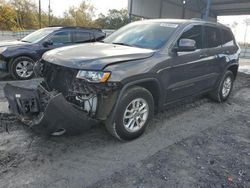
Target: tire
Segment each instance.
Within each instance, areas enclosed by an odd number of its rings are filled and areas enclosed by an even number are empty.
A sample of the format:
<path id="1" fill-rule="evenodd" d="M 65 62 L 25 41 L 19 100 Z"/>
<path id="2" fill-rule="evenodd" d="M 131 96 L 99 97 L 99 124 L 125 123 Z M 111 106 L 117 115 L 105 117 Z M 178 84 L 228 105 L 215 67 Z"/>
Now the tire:
<path id="1" fill-rule="evenodd" d="M 142 87 L 135 86 L 135 87 L 130 88 L 125 92 L 120 101 L 117 111 L 115 115 L 115 121 L 111 123 L 107 123 L 106 126 L 107 130 L 115 137 L 120 140 L 126 140 L 124 141 L 132 140 L 137 138 L 143 134 L 150 121 L 153 117 L 154 111 L 154 102 L 152 94 L 146 89 Z M 125 111 L 127 116 L 125 118 Z"/>
<path id="2" fill-rule="evenodd" d="M 35 62 L 34 61 L 34 60 L 29 57 L 23 56 L 22 56 L 14 59 L 10 64 L 9 68 L 11 76 L 15 79 L 20 80 L 27 80 L 33 78 L 34 74 L 33 67 Z"/>
<path id="3" fill-rule="evenodd" d="M 233 88 L 234 78 L 235 80 L 234 75 L 231 71 L 226 71 L 226 72 L 220 81 L 218 85 L 214 91 L 210 94 L 210 98 L 216 101 L 217 102 L 221 103 L 226 101 L 229 97 L 232 91 Z M 226 81 L 228 83 L 229 83 L 228 80 L 230 80 L 230 86 L 228 86 L 228 89 L 226 93 L 224 92 L 223 88 L 225 88 Z"/>

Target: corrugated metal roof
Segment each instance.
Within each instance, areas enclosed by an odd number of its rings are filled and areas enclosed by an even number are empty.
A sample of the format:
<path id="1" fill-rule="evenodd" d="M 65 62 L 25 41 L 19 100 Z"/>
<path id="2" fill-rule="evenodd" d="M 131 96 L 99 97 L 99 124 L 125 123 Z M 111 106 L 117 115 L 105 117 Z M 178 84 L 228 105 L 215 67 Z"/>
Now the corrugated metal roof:
<path id="1" fill-rule="evenodd" d="M 129 0 L 129 4 L 128 6 L 130 14 L 150 18 L 185 18 L 202 17 L 204 16 L 208 0 L 185 0 L 185 5 L 183 0 Z M 209 18 L 212 19 L 222 15 L 241 15 L 246 14 L 250 15 L 250 0 L 211 0 L 211 4 Z"/>

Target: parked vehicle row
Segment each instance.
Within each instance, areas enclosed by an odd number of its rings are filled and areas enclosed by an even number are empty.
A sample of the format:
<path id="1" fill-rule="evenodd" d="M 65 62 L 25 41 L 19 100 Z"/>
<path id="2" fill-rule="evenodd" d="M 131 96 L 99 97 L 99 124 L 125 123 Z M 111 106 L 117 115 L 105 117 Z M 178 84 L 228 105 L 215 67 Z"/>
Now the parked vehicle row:
<path id="1" fill-rule="evenodd" d="M 19 41 L 8 42 L 4 42 L 0 43 L 0 71 L 11 74 L 14 79 L 24 80 L 32 78 L 34 75 L 33 69 L 34 63 L 40 59 L 45 52 L 59 47 L 67 46 L 80 43 L 92 42 L 99 41 L 105 38 L 106 34 L 102 30 L 93 28 L 71 27 L 51 27 L 38 30 L 25 37 Z"/>
<path id="2" fill-rule="evenodd" d="M 217 23 L 195 20 L 176 20 L 161 19 L 157 20 L 148 20 L 132 23 L 120 29 L 106 38 L 101 42 L 88 43 L 58 48 L 45 53 L 40 61 L 36 64 L 35 72 L 45 79 L 36 89 L 28 89 L 7 85 L 4 90 L 6 96 L 9 102 L 11 111 L 21 117 L 24 123 L 34 127 L 39 126 L 44 128 L 49 135 L 67 131 L 77 130 L 81 127 L 89 127 L 93 121 L 104 122 L 108 131 L 115 137 L 121 140 L 132 140 L 143 134 L 155 112 L 162 110 L 171 104 L 192 96 L 207 95 L 219 102 L 223 102 L 227 100 L 232 90 L 234 81 L 237 75 L 240 50 L 230 29 L 227 27 Z"/>

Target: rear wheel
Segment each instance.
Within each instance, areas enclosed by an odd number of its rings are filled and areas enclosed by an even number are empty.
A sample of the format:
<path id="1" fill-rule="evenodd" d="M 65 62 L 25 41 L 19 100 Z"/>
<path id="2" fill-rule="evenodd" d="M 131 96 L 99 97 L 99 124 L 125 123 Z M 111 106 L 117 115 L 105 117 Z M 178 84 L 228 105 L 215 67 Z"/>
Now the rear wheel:
<path id="1" fill-rule="evenodd" d="M 34 75 L 33 69 L 34 63 L 33 59 L 32 59 L 28 57 L 23 56 L 21 57 L 16 58 L 11 62 L 10 67 L 10 72 L 13 78 L 15 79 L 22 80 L 26 80 L 31 79 Z"/>
<path id="2" fill-rule="evenodd" d="M 231 93 L 233 86 L 234 80 L 234 76 L 232 72 L 228 70 L 222 78 L 219 84 L 215 90 L 210 94 L 210 97 L 214 100 L 218 102 L 222 102 L 226 101 L 229 97 Z"/>
<path id="3" fill-rule="evenodd" d="M 154 110 L 154 102 L 152 94 L 146 89 L 141 87 L 134 87 L 127 90 L 120 101 L 116 115 L 115 121 L 111 124 L 106 124 L 107 129 L 112 135 L 121 140 L 131 140 L 137 138 L 142 135 L 146 128 L 150 120 L 152 119 Z"/>

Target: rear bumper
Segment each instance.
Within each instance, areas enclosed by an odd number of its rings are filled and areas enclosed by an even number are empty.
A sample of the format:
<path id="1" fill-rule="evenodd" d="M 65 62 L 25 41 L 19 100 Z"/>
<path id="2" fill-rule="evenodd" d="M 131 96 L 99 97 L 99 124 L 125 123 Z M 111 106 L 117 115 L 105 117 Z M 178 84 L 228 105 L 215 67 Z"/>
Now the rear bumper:
<path id="1" fill-rule="evenodd" d="M 60 93 L 54 95 L 50 94 L 44 95 L 43 91 L 40 90 L 43 88 L 31 89 L 21 88 L 7 84 L 4 88 L 4 93 L 9 103 L 10 111 L 18 116 L 22 122 L 31 127 L 39 127 L 48 133 L 51 133 L 56 130 L 62 128 L 66 129 L 70 129 L 74 128 L 74 131 L 88 129 L 95 125 L 96 121 L 92 119 L 83 111 L 77 108 L 77 106 L 73 104 L 68 102 Z"/>

